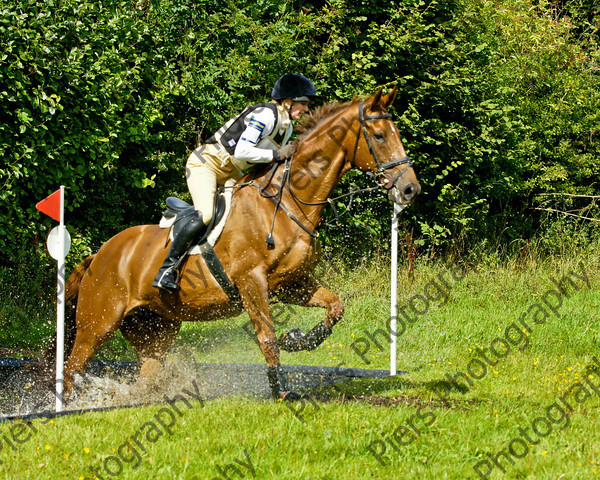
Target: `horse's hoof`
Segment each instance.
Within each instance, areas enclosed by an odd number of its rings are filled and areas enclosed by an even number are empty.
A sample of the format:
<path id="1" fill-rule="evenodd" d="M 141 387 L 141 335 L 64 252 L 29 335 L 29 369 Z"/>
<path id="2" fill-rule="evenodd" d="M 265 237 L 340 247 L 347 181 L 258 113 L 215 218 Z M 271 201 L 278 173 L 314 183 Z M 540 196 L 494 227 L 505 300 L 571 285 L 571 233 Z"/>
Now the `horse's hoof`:
<path id="1" fill-rule="evenodd" d="M 162 369 L 162 365 L 158 359 L 152 358 L 148 358 L 143 361 L 140 367 L 139 373 L 139 377 L 147 380 L 155 378 Z"/>
<path id="2" fill-rule="evenodd" d="M 295 352 L 300 351 L 304 349 L 304 344 L 305 334 L 300 328 L 294 328 L 289 331 L 285 333 L 280 336 L 277 342 L 279 347 L 285 351 L 290 352 Z"/>
<path id="3" fill-rule="evenodd" d="M 302 399 L 302 395 L 298 394 L 299 393 L 292 391 L 288 391 L 290 392 L 285 392 L 281 394 L 281 398 L 283 401 L 290 402 L 298 401 Z"/>

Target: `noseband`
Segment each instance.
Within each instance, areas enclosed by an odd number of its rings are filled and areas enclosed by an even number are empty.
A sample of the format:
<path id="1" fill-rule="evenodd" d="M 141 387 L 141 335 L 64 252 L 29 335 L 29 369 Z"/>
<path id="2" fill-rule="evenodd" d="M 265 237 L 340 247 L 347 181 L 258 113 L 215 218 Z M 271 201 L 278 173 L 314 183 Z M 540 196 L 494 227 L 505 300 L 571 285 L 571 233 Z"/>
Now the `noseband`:
<path id="1" fill-rule="evenodd" d="M 413 164 L 413 160 L 408 156 L 382 164 L 381 164 L 377 155 L 372 146 L 366 127 L 365 120 L 384 119 L 390 119 L 393 117 L 389 114 L 381 114 L 364 116 L 364 100 L 359 105 L 359 120 L 361 127 L 357 135 L 355 145 L 353 157 L 353 164 L 355 159 L 358 147 L 360 136 L 362 131 L 366 141 L 369 151 L 377 166 L 377 170 L 374 174 L 378 179 L 381 185 L 388 190 L 393 187 L 397 179 L 401 177 Z M 406 168 L 395 178 L 385 171 L 402 164 L 407 164 Z"/>

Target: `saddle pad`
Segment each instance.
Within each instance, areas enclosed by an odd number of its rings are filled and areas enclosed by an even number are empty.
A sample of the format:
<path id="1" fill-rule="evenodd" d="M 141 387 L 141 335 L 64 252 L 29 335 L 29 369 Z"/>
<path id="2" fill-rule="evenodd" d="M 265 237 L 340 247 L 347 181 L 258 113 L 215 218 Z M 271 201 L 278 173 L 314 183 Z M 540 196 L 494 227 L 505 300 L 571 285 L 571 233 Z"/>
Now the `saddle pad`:
<path id="1" fill-rule="evenodd" d="M 227 220 L 230 210 L 233 191 L 231 187 L 235 184 L 235 180 L 228 180 L 225 185 L 225 190 L 221 194 L 225 201 L 225 210 L 221 220 L 217 223 L 209 234 L 206 241 L 212 246 L 215 245 L 223 230 Z M 163 216 L 159 224 L 160 228 L 171 228 L 176 218 L 177 217 L 167 218 Z M 188 251 L 188 255 L 195 255 L 202 254 L 199 245 L 194 245 Z M 171 241 L 173 238 L 172 229 L 169 234 Z"/>

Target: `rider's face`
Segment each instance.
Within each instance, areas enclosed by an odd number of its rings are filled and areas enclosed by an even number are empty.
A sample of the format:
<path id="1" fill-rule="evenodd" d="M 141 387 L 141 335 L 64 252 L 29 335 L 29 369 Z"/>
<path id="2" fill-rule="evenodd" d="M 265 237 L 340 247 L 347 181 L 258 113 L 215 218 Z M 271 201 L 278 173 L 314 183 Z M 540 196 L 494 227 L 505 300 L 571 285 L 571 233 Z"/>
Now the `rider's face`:
<path id="1" fill-rule="evenodd" d="M 301 118 L 304 114 L 308 112 L 309 102 L 303 101 L 295 101 L 295 102 L 290 99 L 286 99 L 284 102 L 287 108 L 290 108 L 290 115 L 293 120 L 297 120 Z M 291 104 L 291 109 L 290 107 Z"/>

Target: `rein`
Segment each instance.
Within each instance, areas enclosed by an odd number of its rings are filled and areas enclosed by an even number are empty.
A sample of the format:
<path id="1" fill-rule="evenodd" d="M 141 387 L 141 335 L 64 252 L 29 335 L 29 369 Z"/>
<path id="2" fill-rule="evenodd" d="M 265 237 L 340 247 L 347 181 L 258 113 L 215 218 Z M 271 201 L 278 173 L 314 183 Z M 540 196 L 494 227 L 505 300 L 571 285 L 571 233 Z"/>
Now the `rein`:
<path id="1" fill-rule="evenodd" d="M 307 227 L 298 219 L 281 203 L 284 187 L 287 187 L 288 191 L 296 198 L 297 198 L 290 185 L 290 175 L 291 165 L 293 157 L 284 161 L 284 168 L 280 185 L 277 194 L 270 194 L 266 189 L 270 183 L 279 165 L 275 162 L 272 166 L 269 173 L 261 185 L 257 185 L 254 181 L 248 183 L 258 188 L 262 197 L 269 198 L 275 202 L 275 208 L 269 234 L 265 240 L 270 248 L 274 248 L 274 244 L 273 233 L 276 215 L 279 207 L 296 223 L 313 238 L 317 238 L 318 234 L 314 232 Z"/>
<path id="2" fill-rule="evenodd" d="M 365 138 L 369 151 L 377 166 L 377 172 L 366 172 L 377 178 L 386 178 L 386 184 L 379 182 L 377 186 L 354 190 L 336 197 L 330 197 L 323 201 L 313 202 L 306 202 L 299 198 L 293 190 L 290 184 L 290 173 L 293 157 L 285 160 L 281 183 L 276 194 L 267 193 L 267 188 L 271 183 L 279 164 L 274 162 L 264 181 L 259 185 L 254 181 L 247 182 L 232 186 L 236 188 L 251 185 L 259 189 L 260 195 L 265 198 L 269 198 L 276 204 L 271 225 L 270 231 L 265 241 L 270 249 L 274 248 L 273 232 L 277 211 L 281 209 L 297 224 L 314 239 L 319 234 L 309 229 L 284 206 L 281 202 L 285 186 L 296 201 L 307 206 L 331 205 L 335 218 L 336 225 L 340 224 L 338 211 L 334 202 L 342 198 L 351 196 L 345 211 L 349 211 L 354 195 L 372 191 L 381 188 L 391 189 L 396 180 L 402 176 L 415 162 L 408 156 L 382 164 L 371 144 L 367 130 L 365 121 L 377 119 L 392 119 L 391 114 L 364 115 L 364 100 L 359 105 L 359 120 L 361 127 L 357 134 L 353 155 L 352 164 L 356 157 L 361 131 Z M 403 171 L 394 179 L 385 171 L 403 164 L 407 164 Z M 335 224 L 328 223 L 328 227 Z M 388 182 L 392 185 L 387 188 Z"/>

